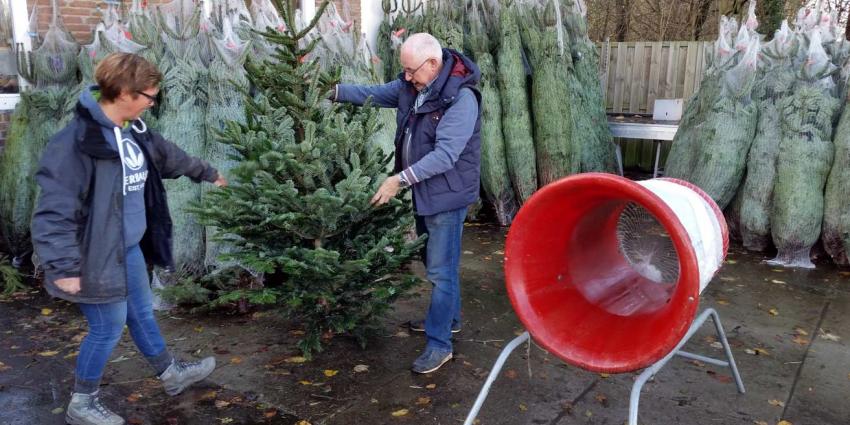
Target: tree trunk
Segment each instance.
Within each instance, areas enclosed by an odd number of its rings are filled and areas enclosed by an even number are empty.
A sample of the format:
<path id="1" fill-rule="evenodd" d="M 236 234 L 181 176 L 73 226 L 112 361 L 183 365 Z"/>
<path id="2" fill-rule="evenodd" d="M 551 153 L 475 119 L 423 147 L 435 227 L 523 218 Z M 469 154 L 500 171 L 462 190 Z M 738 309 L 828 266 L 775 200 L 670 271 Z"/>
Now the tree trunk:
<path id="1" fill-rule="evenodd" d="M 692 33 L 692 39 L 697 41 L 701 38 L 704 23 L 708 17 L 708 15 L 712 1 L 713 0 L 699 0 L 698 3 L 699 3 L 697 12 L 694 16 L 694 20 L 692 23 L 693 32 Z"/>
<path id="2" fill-rule="evenodd" d="M 747 0 L 719 0 L 719 12 L 720 16 L 734 17 L 739 18 L 744 10 L 744 6 L 747 2 Z"/>
<path id="3" fill-rule="evenodd" d="M 601 32 L 596 40 L 603 40 L 608 39 L 609 35 L 608 28 L 609 24 L 609 20 L 611 13 L 611 7 L 605 7 L 605 13 L 603 23 L 601 27 Z"/>
<path id="4" fill-rule="evenodd" d="M 780 28 L 782 20 L 785 18 L 785 10 L 786 0 L 762 0 L 758 5 L 757 9 L 757 14 L 759 22 L 759 32 L 765 34 L 767 39 L 772 39 L 775 32 Z"/>
<path id="5" fill-rule="evenodd" d="M 629 30 L 629 24 L 631 16 L 631 0 L 618 0 L 619 18 L 615 32 L 615 39 L 620 42 L 624 42 Z"/>

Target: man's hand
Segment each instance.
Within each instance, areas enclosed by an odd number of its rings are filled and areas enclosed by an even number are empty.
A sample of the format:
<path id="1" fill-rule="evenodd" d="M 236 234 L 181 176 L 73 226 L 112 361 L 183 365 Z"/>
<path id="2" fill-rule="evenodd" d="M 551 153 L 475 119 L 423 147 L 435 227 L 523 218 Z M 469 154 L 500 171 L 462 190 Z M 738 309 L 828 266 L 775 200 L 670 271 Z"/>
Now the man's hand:
<path id="1" fill-rule="evenodd" d="M 387 203 L 389 200 L 397 195 L 401 188 L 398 175 L 394 175 L 385 179 L 371 200 L 371 204 L 374 206 L 379 206 Z"/>
<path id="2" fill-rule="evenodd" d="M 81 288 L 81 282 L 79 277 L 74 277 L 70 278 L 64 278 L 56 280 L 55 284 L 58 288 L 64 292 L 71 294 L 75 294 L 79 292 Z"/>
<path id="3" fill-rule="evenodd" d="M 220 174 L 218 174 L 218 176 L 216 180 L 213 184 L 218 187 L 225 187 L 229 184 L 228 183 L 225 177 Z"/>

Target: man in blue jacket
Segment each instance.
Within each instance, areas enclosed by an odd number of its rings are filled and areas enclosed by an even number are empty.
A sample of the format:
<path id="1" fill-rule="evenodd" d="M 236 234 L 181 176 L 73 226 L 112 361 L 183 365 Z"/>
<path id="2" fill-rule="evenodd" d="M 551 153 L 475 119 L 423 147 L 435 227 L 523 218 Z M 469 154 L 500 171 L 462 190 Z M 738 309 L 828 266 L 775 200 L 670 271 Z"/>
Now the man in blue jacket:
<path id="1" fill-rule="evenodd" d="M 334 101 L 363 105 L 370 97 L 375 106 L 397 109 L 397 129 L 395 139 L 395 173 L 383 182 L 372 199 L 374 205 L 384 205 L 403 188 L 412 187 L 417 233 L 428 235 L 424 259 L 428 278 L 433 286 L 430 306 L 424 323 L 411 322 L 411 329 L 425 332 L 427 336 L 426 350 L 413 362 L 412 371 L 419 373 L 429 373 L 435 371 L 452 358 L 451 334 L 460 330 L 461 322 L 460 309 L 459 268 L 463 225 L 469 205 L 477 201 L 479 194 L 480 160 L 480 94 L 476 86 L 480 79 L 479 69 L 472 61 L 456 51 L 441 48 L 439 41 L 430 34 L 420 33 L 409 37 L 401 47 L 400 60 L 403 70 L 396 80 L 379 86 L 338 85 L 334 94 Z"/>

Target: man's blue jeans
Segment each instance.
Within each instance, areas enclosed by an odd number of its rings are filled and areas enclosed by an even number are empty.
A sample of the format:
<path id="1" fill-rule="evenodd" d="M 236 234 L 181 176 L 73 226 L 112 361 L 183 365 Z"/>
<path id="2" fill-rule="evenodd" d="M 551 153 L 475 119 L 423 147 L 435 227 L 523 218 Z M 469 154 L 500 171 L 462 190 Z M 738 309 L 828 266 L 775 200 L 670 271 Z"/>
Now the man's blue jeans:
<path id="1" fill-rule="evenodd" d="M 78 304 L 86 318 L 89 326 L 89 333 L 82 342 L 76 365 L 76 377 L 75 392 L 92 393 L 97 390 L 108 359 L 120 339 L 126 324 L 137 347 L 151 364 L 157 373 L 164 371 L 170 364 L 172 359 L 153 314 L 152 297 L 145 261 L 140 247 L 137 245 L 126 250 L 127 286 L 128 293 L 126 301 L 106 304 Z"/>
<path id="2" fill-rule="evenodd" d="M 427 337 L 427 348 L 452 351 L 451 332 L 452 324 L 461 324 L 461 301 L 459 279 L 459 271 L 463 225 L 467 211 L 467 207 L 428 216 L 416 216 L 417 233 L 429 235 L 423 259 L 427 269 L 427 278 L 433 285 L 430 305 L 425 322 L 425 330 Z"/>

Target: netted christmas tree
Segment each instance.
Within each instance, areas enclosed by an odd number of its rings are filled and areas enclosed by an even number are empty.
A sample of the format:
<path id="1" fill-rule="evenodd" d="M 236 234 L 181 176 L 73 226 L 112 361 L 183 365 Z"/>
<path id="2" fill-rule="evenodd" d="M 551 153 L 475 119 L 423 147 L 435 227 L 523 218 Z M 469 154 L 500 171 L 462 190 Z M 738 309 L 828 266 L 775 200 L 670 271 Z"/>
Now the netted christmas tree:
<path id="1" fill-rule="evenodd" d="M 257 95 L 245 98 L 245 122 L 229 121 L 222 132 L 222 140 L 233 148 L 238 162 L 229 174 L 230 186 L 210 193 L 195 211 L 203 223 L 221 229 L 217 237 L 234 247 L 223 256 L 264 277 L 251 279 L 249 284 L 218 290 L 218 301 L 245 300 L 277 306 L 289 317 L 303 323 L 305 335 L 298 345 L 306 355 L 321 349 L 321 338 L 341 333 L 354 334 L 362 344 L 369 331 L 381 326 L 379 318 L 417 281 L 399 270 L 422 247 L 423 240 L 409 242 L 404 235 L 413 222 L 410 206 L 398 198 L 381 207 L 370 206 L 370 199 L 384 178 L 390 157 L 367 145 L 379 126 L 374 108 L 331 105 L 326 99 L 339 77 L 339 70 L 329 73 L 322 71 L 317 61 L 308 58 L 320 39 L 298 47 L 324 12 L 324 4 L 310 24 L 298 31 L 292 6 L 273 1 L 286 25 L 284 31 L 269 30 L 262 35 L 276 48 L 273 57 L 258 63 L 249 58 L 245 69 Z"/>

